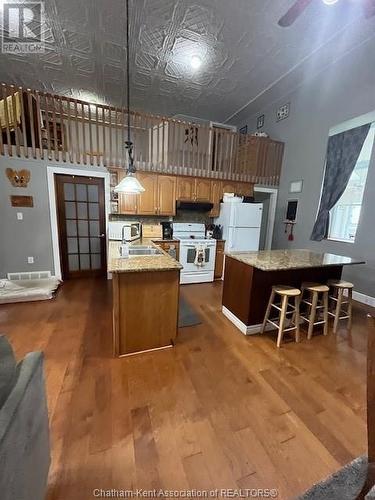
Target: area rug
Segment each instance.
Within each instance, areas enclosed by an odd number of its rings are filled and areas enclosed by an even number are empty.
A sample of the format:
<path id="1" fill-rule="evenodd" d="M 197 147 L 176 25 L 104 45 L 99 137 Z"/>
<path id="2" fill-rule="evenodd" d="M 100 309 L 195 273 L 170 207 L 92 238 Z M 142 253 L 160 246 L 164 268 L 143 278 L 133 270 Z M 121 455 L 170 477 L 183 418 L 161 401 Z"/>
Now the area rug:
<path id="1" fill-rule="evenodd" d="M 56 278 L 44 278 L 46 279 L 34 280 L 8 280 L 6 279 L 0 280 L 0 304 L 4 304 L 52 299 L 56 291 L 60 284 L 60 280 Z"/>
<path id="2" fill-rule="evenodd" d="M 201 324 L 201 320 L 192 308 L 181 295 L 180 297 L 179 304 L 179 308 L 178 327 L 180 328 L 198 325 Z"/>
<path id="3" fill-rule="evenodd" d="M 355 500 L 365 482 L 367 470 L 367 457 L 359 457 L 348 464 L 328 478 L 317 484 L 298 498 L 298 500 Z M 375 490 L 374 488 L 365 496 L 366 500 L 375 499 Z"/>

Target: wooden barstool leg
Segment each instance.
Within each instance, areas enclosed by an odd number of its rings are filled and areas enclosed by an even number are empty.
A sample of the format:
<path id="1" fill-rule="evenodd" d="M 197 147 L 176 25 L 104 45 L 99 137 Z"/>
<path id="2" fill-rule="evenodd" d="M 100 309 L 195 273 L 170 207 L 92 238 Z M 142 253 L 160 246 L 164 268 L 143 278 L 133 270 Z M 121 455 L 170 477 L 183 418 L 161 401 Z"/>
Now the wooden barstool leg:
<path id="1" fill-rule="evenodd" d="M 352 290 L 350 287 L 348 290 L 348 317 L 349 315 L 348 322 L 348 329 L 351 329 L 352 325 Z"/>
<path id="2" fill-rule="evenodd" d="M 300 296 L 296 296 L 295 299 L 295 311 L 294 320 L 296 328 L 295 335 L 295 341 L 298 342 L 300 341 Z"/>
<path id="3" fill-rule="evenodd" d="M 338 290 L 337 301 L 335 313 L 334 323 L 333 328 L 333 332 L 336 333 L 337 331 L 340 315 L 341 309 L 342 309 L 343 289 L 341 288 L 339 289 Z"/>
<path id="4" fill-rule="evenodd" d="M 329 296 L 329 292 L 323 292 L 323 303 L 324 307 L 323 312 L 324 325 L 324 329 L 323 332 L 325 336 L 328 335 L 328 316 Z"/>
<path id="5" fill-rule="evenodd" d="M 282 299 L 281 311 L 280 313 L 279 328 L 277 342 L 277 346 L 278 348 L 282 345 L 281 344 L 283 338 L 284 328 L 286 317 L 288 298 L 287 296 L 283 296 Z"/>
<path id="6" fill-rule="evenodd" d="M 312 302 L 309 319 L 308 335 L 307 337 L 309 341 L 312 337 L 316 313 L 316 309 L 318 301 L 318 293 L 314 291 L 313 293 L 312 291 L 312 298 L 311 302 Z"/>
<path id="7" fill-rule="evenodd" d="M 269 314 L 270 316 L 271 308 L 274 300 L 275 294 L 275 292 L 272 288 L 272 290 L 269 301 L 267 307 L 264 319 L 262 325 L 260 333 L 264 333 L 267 321 L 269 318 Z"/>

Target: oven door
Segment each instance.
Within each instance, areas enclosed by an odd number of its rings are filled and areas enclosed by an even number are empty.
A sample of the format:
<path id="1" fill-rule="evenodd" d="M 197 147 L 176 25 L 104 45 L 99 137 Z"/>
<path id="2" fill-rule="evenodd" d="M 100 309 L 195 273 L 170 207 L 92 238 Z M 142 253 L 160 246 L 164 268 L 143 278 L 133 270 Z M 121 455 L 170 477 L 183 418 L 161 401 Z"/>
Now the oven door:
<path id="1" fill-rule="evenodd" d="M 195 263 L 197 252 L 199 245 L 195 244 L 187 243 L 180 243 L 180 262 L 183 266 L 183 272 L 190 272 L 206 270 L 213 270 L 215 261 L 215 245 L 207 245 L 204 249 L 205 256 L 204 261 L 201 266 L 196 264 Z"/>

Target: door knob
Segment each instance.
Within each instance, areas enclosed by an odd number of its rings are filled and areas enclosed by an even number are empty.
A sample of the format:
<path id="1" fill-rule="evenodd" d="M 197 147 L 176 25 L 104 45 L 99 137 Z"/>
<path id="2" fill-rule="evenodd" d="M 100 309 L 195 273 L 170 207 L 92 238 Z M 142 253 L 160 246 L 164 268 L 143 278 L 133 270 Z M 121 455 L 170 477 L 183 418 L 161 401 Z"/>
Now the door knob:
<path id="1" fill-rule="evenodd" d="M 98 236 L 100 238 L 104 238 L 105 236 L 105 234 L 103 233 Z"/>

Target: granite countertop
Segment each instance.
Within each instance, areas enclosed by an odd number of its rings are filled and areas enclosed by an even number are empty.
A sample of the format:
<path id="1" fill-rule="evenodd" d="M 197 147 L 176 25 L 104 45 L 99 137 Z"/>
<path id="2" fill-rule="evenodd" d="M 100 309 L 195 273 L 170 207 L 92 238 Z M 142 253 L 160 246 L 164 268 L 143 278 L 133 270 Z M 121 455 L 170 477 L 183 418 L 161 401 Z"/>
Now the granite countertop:
<path id="1" fill-rule="evenodd" d="M 119 255 L 119 251 L 120 241 L 109 241 L 108 258 L 108 271 L 113 273 L 158 271 L 179 270 L 183 267 L 180 263 L 152 242 L 156 239 L 148 238 L 142 238 L 132 242 L 131 246 L 143 245 L 154 246 L 162 252 L 162 255 L 138 256 L 132 256 L 128 258 L 121 258 Z"/>
<path id="2" fill-rule="evenodd" d="M 254 267 L 263 271 L 272 271 L 307 268 L 347 265 L 364 264 L 364 261 L 343 256 L 327 253 L 319 253 L 304 249 L 296 250 L 269 250 L 246 252 L 226 252 L 226 255 L 246 264 Z"/>

